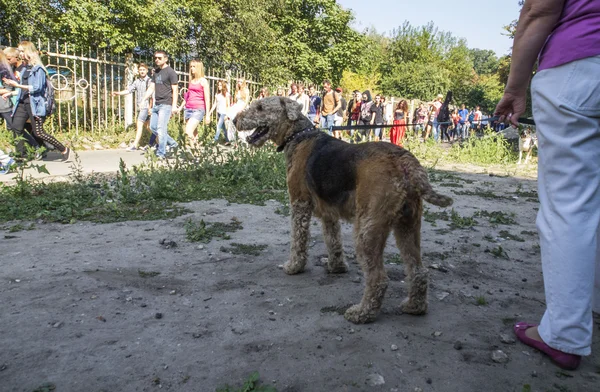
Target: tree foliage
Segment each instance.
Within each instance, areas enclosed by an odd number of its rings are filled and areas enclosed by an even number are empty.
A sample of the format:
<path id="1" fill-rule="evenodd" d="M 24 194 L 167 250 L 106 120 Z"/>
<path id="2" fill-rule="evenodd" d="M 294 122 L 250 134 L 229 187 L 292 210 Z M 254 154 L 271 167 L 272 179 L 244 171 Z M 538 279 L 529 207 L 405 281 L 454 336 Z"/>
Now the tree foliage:
<path id="1" fill-rule="evenodd" d="M 373 28 L 359 32 L 350 27 L 354 17 L 351 11 L 344 9 L 334 0 L 147 0 L 143 2 L 127 0 L 0 0 L 0 37 L 10 36 L 14 42 L 19 39 L 66 41 L 74 49 L 100 48 L 119 54 L 131 53 L 144 54 L 161 49 L 178 59 L 200 58 L 210 67 L 232 70 L 241 70 L 271 86 L 283 84 L 292 79 L 318 82 L 327 79 L 347 90 L 371 90 L 399 97 L 431 100 L 438 94 L 453 90 L 456 104 L 479 105 L 486 108 L 496 99 L 510 68 L 510 57 L 497 58 L 493 51 L 468 48 L 464 40 L 437 29 L 432 22 L 418 27 L 404 21 L 390 36 L 379 34 Z M 506 30 L 514 32 L 515 21 Z"/>

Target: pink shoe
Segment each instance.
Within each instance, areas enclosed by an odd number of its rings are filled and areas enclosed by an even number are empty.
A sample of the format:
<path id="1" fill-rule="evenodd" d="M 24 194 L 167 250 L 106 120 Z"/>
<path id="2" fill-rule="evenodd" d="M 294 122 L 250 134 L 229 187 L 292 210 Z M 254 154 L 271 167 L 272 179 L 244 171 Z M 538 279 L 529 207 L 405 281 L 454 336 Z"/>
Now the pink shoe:
<path id="1" fill-rule="evenodd" d="M 514 327 L 514 331 L 518 339 L 525 344 L 538 350 L 549 356 L 554 363 L 560 367 L 567 370 L 575 370 L 579 365 L 581 361 L 581 356 L 567 353 L 554 349 L 545 343 L 528 337 L 525 333 L 528 328 L 539 326 L 536 324 L 531 324 L 523 322 L 518 322 Z"/>

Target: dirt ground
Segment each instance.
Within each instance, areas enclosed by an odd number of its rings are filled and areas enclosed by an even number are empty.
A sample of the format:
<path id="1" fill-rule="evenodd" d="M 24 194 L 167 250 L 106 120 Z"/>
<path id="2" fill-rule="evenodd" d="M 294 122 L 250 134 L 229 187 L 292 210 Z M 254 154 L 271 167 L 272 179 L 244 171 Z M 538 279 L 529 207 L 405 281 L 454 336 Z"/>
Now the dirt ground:
<path id="1" fill-rule="evenodd" d="M 597 391 L 600 384 L 600 318 L 595 318 L 594 354 L 584 359 L 579 371 L 563 372 L 534 350 L 513 340 L 512 326 L 515 321 L 538 321 L 545 307 L 535 215 L 538 206 L 535 179 L 493 176 L 472 167 L 469 172 L 448 171 L 432 179 L 436 189 L 455 198 L 455 220 L 436 207 L 428 205 L 422 232 L 422 257 L 430 269 L 430 309 L 426 316 L 403 315 L 397 308 L 406 293 L 403 270 L 392 236 L 386 246 L 387 271 L 391 280 L 380 316 L 372 325 L 354 325 L 343 319 L 343 311 L 361 298 L 364 282 L 355 259 L 351 224 L 343 224 L 344 247 L 350 266 L 349 274 L 329 276 L 321 263 L 326 251 L 318 221 L 313 222 L 309 265 L 304 273 L 287 277 L 278 266 L 287 260 L 289 249 L 289 217 L 275 213 L 280 205 L 271 201 L 265 206 L 235 205 L 219 199 L 185 204 L 193 213 L 171 220 L 98 224 L 83 222 L 70 225 L 36 223 L 34 230 L 8 231 L 16 222 L 5 224 L 0 240 L 1 269 L 0 274 L 0 391 L 148 391 L 212 391 L 227 384 L 238 387 L 256 370 L 264 384 L 286 391 Z M 234 218 L 240 221 L 243 229 L 230 233 L 230 239 L 214 239 L 205 245 L 186 241 L 185 220 L 228 223 Z M 266 246 L 258 256 L 232 253 L 232 243 Z M 452 222 L 462 224 L 479 211 L 474 227 L 451 228 Z M 517 223 L 503 224 L 509 216 Z"/>

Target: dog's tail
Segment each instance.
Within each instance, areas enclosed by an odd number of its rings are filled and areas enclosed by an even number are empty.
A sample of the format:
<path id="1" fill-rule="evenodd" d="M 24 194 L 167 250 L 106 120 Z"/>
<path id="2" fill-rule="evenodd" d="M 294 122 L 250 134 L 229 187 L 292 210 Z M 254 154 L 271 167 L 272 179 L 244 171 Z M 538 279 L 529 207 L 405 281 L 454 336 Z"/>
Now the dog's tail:
<path id="1" fill-rule="evenodd" d="M 429 184 L 429 191 L 422 194 L 423 199 L 428 202 L 434 205 L 442 207 L 447 207 L 453 204 L 453 199 L 447 196 L 438 193 L 433 190 Z"/>
<path id="2" fill-rule="evenodd" d="M 405 174 L 409 181 L 425 201 L 437 206 L 443 207 L 447 207 L 453 204 L 453 200 L 452 198 L 438 193 L 432 188 L 426 170 L 417 162 L 415 157 L 415 164 L 410 168 L 404 168 Z"/>

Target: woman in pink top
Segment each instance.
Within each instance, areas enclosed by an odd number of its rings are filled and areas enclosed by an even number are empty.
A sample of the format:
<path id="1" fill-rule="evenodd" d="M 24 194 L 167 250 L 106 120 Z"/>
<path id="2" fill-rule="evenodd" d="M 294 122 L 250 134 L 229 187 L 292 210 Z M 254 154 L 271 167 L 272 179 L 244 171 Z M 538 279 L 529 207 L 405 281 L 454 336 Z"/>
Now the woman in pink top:
<path id="1" fill-rule="evenodd" d="M 180 111 L 185 107 L 184 117 L 186 121 L 186 127 L 185 131 L 191 147 L 197 146 L 197 128 L 204 118 L 204 124 L 209 125 L 209 116 L 206 116 L 207 106 L 206 102 L 210 102 L 210 91 L 208 82 L 205 76 L 203 63 L 197 59 L 190 62 L 190 79 L 187 92 L 184 95 L 183 101 L 181 105 L 176 111 Z"/>
<path id="2" fill-rule="evenodd" d="M 539 52 L 539 66 L 531 85 L 533 112 L 539 143 L 538 176 L 538 191 L 540 203 L 537 222 L 540 239 L 542 266 L 546 298 L 546 309 L 539 325 L 522 322 L 517 323 L 514 328 L 517 337 L 524 343 L 545 353 L 560 367 L 572 370 L 579 366 L 582 356 L 591 355 L 593 322 L 592 311 L 600 313 L 600 175 L 600 120 L 600 2 L 596 0 L 527 0 L 523 7 L 515 36 L 510 73 L 504 95 L 496 109 L 496 114 L 508 118 L 515 127 L 526 106 L 526 94 L 536 57 Z"/>

